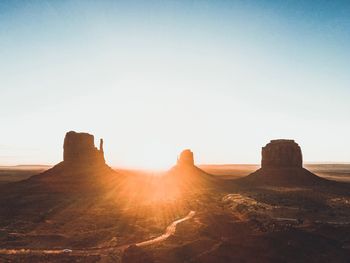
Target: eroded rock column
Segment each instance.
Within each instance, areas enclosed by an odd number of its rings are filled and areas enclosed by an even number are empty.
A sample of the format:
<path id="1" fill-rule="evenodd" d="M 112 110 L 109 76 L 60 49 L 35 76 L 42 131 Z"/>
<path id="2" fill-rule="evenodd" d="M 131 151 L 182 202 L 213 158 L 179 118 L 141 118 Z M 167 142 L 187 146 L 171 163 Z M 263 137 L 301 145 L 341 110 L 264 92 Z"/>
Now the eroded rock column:
<path id="1" fill-rule="evenodd" d="M 262 168 L 302 168 L 303 161 L 302 158 L 302 152 L 300 146 L 293 140 L 286 140 L 273 140 L 264 147 L 262 149 L 262 163 L 261 161 Z"/>
<path id="2" fill-rule="evenodd" d="M 193 152 L 191 150 L 187 149 L 183 151 L 182 151 L 180 155 L 177 160 L 177 164 L 183 166 L 183 165 L 188 166 L 194 166 L 194 161 Z"/>
<path id="3" fill-rule="evenodd" d="M 103 149 L 103 141 L 101 138 L 100 144 L 101 150 L 97 149 L 94 144 L 94 136 L 90 134 L 86 133 L 78 133 L 73 131 L 69 131 L 65 136 L 63 150 L 64 148 L 63 159 L 65 163 L 74 164 L 84 164 L 88 165 L 95 164 L 105 164 Z"/>

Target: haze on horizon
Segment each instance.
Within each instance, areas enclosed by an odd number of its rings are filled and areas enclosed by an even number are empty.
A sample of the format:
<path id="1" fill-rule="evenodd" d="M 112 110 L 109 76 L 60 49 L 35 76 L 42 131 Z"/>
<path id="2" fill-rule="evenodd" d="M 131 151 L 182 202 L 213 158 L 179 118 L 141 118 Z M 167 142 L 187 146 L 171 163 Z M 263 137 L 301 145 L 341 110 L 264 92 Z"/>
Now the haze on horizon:
<path id="1" fill-rule="evenodd" d="M 2 121 L 0 132 L 0 165 L 25 164 L 54 164 L 62 160 L 62 146 L 65 133 L 71 130 L 88 132 L 95 135 L 95 139 L 104 138 L 106 159 L 109 165 L 144 168 L 165 168 L 175 163 L 176 157 L 183 148 L 191 148 L 194 152 L 197 163 L 259 163 L 261 147 L 273 138 L 293 138 L 302 146 L 305 162 L 350 162 L 350 103 L 350 4 L 346 1 L 253 1 L 202 1 L 108 1 L 0 1 L 0 117 Z"/>

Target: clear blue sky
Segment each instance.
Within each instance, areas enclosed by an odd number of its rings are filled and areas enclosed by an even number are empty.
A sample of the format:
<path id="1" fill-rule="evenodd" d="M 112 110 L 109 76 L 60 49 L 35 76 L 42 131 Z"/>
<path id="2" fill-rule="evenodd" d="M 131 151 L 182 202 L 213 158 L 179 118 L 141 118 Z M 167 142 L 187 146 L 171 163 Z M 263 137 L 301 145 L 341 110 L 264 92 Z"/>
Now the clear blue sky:
<path id="1" fill-rule="evenodd" d="M 260 161 L 260 148 L 273 138 L 293 138 L 302 146 L 305 161 L 320 162 L 327 161 L 350 162 L 350 3 L 346 1 L 197 1 L 0 1 L 0 118 L 2 122 L 0 130 L 0 165 L 31 163 L 53 164 L 62 160 L 62 145 L 65 132 L 72 130 L 89 132 L 105 139 L 106 159 L 112 165 L 133 167 L 164 168 L 173 163 L 182 148 L 192 148 L 198 163 L 256 163 Z"/>

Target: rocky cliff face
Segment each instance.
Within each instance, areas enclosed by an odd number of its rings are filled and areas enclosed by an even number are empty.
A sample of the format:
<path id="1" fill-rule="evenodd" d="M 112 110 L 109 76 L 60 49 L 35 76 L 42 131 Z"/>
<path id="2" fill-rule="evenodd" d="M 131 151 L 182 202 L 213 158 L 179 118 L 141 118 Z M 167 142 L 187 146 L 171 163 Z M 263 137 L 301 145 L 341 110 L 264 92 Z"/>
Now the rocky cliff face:
<path id="1" fill-rule="evenodd" d="M 100 140 L 100 149 L 97 149 L 94 144 L 94 136 L 90 134 L 86 133 L 79 133 L 71 131 L 66 134 L 64 141 L 64 145 L 63 147 L 64 151 L 63 155 L 64 163 L 69 164 L 75 164 L 79 165 L 80 164 L 84 165 L 101 164 L 105 164 L 104 154 L 103 147 L 103 139 Z"/>
<path id="2" fill-rule="evenodd" d="M 262 148 L 262 155 L 261 168 L 249 175 L 240 179 L 239 182 L 250 185 L 282 185 L 286 186 L 305 185 L 314 185 L 326 182 L 326 180 L 319 177 L 307 170 L 303 168 L 302 152 L 300 146 L 293 140 L 273 140 Z"/>
<path id="3" fill-rule="evenodd" d="M 29 181 L 34 182 L 39 191 L 62 192 L 98 191 L 102 189 L 107 189 L 114 184 L 117 179 L 113 170 L 105 163 L 103 147 L 103 141 L 101 138 L 99 149 L 95 147 L 93 135 L 86 133 L 79 133 L 72 131 L 66 133 L 63 148 L 63 161 L 57 164 L 50 169 L 40 174 L 34 176 L 28 179 Z"/>
<path id="4" fill-rule="evenodd" d="M 193 152 L 191 150 L 187 149 L 183 151 L 182 151 L 180 155 L 177 160 L 177 165 L 184 166 L 194 166 L 194 161 Z"/>
<path id="5" fill-rule="evenodd" d="M 261 161 L 262 168 L 302 168 L 302 152 L 300 146 L 293 140 L 273 140 L 262 148 L 262 163 Z"/>

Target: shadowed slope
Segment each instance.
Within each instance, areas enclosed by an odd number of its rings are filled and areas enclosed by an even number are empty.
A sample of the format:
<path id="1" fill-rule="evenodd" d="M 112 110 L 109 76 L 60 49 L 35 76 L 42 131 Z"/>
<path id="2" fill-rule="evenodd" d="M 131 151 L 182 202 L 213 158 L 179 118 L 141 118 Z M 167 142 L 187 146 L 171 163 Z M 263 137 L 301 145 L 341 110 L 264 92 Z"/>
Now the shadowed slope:
<path id="1" fill-rule="evenodd" d="M 71 131 L 66 133 L 63 149 L 63 161 L 50 169 L 40 174 L 34 176 L 23 182 L 21 184 L 44 186 L 46 190 L 67 192 L 68 191 L 80 191 L 86 188 L 91 188 L 91 189 L 110 185 L 116 178 L 116 172 L 114 171 L 105 163 L 103 147 L 103 139 L 100 140 L 100 149 L 97 149 L 94 144 L 94 136 L 87 133 L 78 133 Z"/>
<path id="2" fill-rule="evenodd" d="M 327 180 L 317 176 L 311 172 L 306 169 L 302 168 L 261 168 L 246 177 L 236 180 L 243 183 L 252 184 L 280 185 L 304 185 L 304 186 L 320 184 L 329 182 L 331 182 Z"/>
<path id="3" fill-rule="evenodd" d="M 178 188 L 182 191 L 186 193 L 201 191 L 207 188 L 211 188 L 215 185 L 216 179 L 211 175 L 194 165 L 194 161 L 193 154 L 190 150 L 186 149 L 180 155 L 177 161 L 177 164 L 170 169 L 164 176 L 163 180 L 169 184 L 172 184 Z"/>
<path id="4" fill-rule="evenodd" d="M 183 150 L 177 160 L 177 164 L 170 169 L 168 173 L 169 176 L 178 176 L 182 178 L 182 179 L 195 180 L 210 180 L 214 179 L 213 176 L 207 173 L 201 169 L 197 167 L 194 163 L 194 159 L 193 152 L 188 149 Z"/>
<path id="5" fill-rule="evenodd" d="M 330 181 L 317 176 L 303 167 L 302 152 L 300 146 L 292 140 L 273 140 L 262 149 L 262 157 L 261 168 L 245 177 L 237 180 L 237 182 L 245 184 L 264 185 L 303 185 L 305 186 L 325 183 Z"/>

